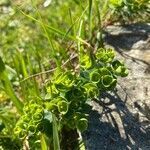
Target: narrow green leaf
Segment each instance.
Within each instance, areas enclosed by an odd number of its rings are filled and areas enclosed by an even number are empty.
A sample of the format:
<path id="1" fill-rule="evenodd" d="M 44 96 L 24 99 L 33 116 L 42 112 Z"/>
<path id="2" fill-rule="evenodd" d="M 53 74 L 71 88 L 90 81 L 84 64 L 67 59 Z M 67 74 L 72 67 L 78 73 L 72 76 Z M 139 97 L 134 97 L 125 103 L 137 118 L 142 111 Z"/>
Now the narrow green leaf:
<path id="1" fill-rule="evenodd" d="M 56 116 L 53 114 L 52 113 L 53 123 L 53 140 L 54 150 L 60 150 L 60 145 L 59 138 L 58 129 L 58 125 L 56 120 Z"/>
<path id="2" fill-rule="evenodd" d="M 21 10 L 19 11 L 25 16 L 32 20 L 37 22 L 38 23 L 43 25 L 47 28 L 49 29 L 54 33 L 62 36 L 66 36 L 66 33 L 64 33 L 64 32 L 57 29 L 48 25 L 43 23 L 30 15 L 27 14 Z M 71 36 L 67 36 L 69 38 L 74 40 L 75 38 Z"/>
<path id="3" fill-rule="evenodd" d="M 40 138 L 41 144 L 41 150 L 48 150 L 48 149 L 44 135 L 45 134 L 41 134 L 41 140 Z"/>
<path id="4" fill-rule="evenodd" d="M 5 69 L 5 65 L 1 57 L 0 58 L 0 76 L 1 74 Z"/>
<path id="5" fill-rule="evenodd" d="M 92 34 L 92 10 L 93 0 L 89 0 L 89 26 L 90 38 Z"/>

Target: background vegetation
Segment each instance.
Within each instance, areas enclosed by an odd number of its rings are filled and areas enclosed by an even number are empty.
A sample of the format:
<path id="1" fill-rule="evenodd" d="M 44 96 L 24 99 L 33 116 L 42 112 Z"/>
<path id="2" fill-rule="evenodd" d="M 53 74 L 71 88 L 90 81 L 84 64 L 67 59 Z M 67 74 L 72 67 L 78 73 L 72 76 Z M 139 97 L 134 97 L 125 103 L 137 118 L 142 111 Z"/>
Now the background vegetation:
<path id="1" fill-rule="evenodd" d="M 79 73 L 80 65 L 82 65 L 81 70 L 82 72 L 82 68 L 85 72 L 91 68 L 86 66 L 90 64 L 89 60 L 93 60 L 92 56 L 96 57 L 95 52 L 100 48 L 104 47 L 103 38 L 103 32 L 108 24 L 118 23 L 123 24 L 132 23 L 139 21 L 145 21 L 149 20 L 149 0 L 144 0 L 140 1 L 136 0 L 102 0 L 90 1 L 72 0 L 48 0 L 44 1 L 40 0 L 33 1 L 27 0 L 17 0 L 13 1 L 9 0 L 0 0 L 0 30 L 1 34 L 0 39 L 0 78 L 1 80 L 0 87 L 0 141 L 1 149 L 20 149 L 23 147 L 30 147 L 32 149 L 48 149 L 47 145 L 53 144 L 52 148 L 59 150 L 59 143 L 57 123 L 57 117 L 51 115 L 40 107 L 41 103 L 41 99 L 50 99 L 50 95 L 48 93 L 50 81 L 53 75 L 54 70 L 58 70 L 62 73 L 65 69 L 72 71 L 74 74 Z M 36 136 L 31 135 L 29 140 L 26 138 L 30 137 L 18 138 L 18 135 L 13 133 L 19 118 L 24 118 L 23 111 L 23 104 L 25 109 L 32 106 L 37 110 L 38 106 L 41 111 L 37 112 L 45 115 L 43 123 L 46 130 L 42 134 L 38 132 Z M 114 56 L 110 51 L 104 50 L 104 55 L 108 57 L 104 59 L 100 57 L 95 58 L 96 61 L 100 59 L 107 67 L 112 63 Z M 126 69 L 122 63 L 118 62 L 111 66 L 115 67 L 121 67 L 121 72 L 120 76 L 126 76 L 127 74 Z M 88 54 L 87 58 L 82 56 L 82 51 L 84 55 Z M 33 98 L 37 103 L 32 105 Z M 97 62 L 92 66 L 92 70 L 98 62 Z M 85 115 L 83 121 L 86 125 Z M 51 122 L 53 120 L 53 125 L 47 122 L 47 121 Z M 62 77 L 59 73 L 58 77 Z M 36 112 L 32 111 L 31 114 Z M 106 60 L 110 58 L 110 61 Z M 91 88 L 94 85 L 90 85 Z M 107 68 L 110 72 L 111 70 Z"/>

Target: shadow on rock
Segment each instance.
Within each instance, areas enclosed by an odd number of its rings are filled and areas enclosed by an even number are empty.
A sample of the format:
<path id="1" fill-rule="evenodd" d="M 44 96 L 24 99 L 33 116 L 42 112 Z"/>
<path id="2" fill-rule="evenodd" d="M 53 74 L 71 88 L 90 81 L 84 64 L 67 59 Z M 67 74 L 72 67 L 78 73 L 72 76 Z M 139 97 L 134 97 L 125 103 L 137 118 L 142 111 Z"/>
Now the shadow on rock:
<path id="1" fill-rule="evenodd" d="M 133 25 L 115 26 L 108 26 L 106 29 L 104 41 L 107 42 L 105 43 L 112 46 L 117 50 L 118 50 L 122 49 L 127 51 L 133 49 L 138 49 L 147 50 L 150 45 L 148 44 L 150 40 L 149 38 L 150 30 L 150 25 L 148 24 L 133 24 Z"/>
<path id="2" fill-rule="evenodd" d="M 103 93 L 100 99 L 101 100 L 95 101 L 91 104 L 94 108 L 94 109 L 90 111 L 89 123 L 89 127 L 87 131 L 83 134 L 83 138 L 86 144 L 86 149 L 89 150 L 149 150 L 150 148 L 150 128 L 148 125 L 150 120 L 149 119 L 147 125 L 143 125 L 141 121 L 139 121 L 138 110 L 137 112 L 135 111 L 136 107 L 132 107 L 127 105 L 126 100 L 127 102 L 127 94 L 124 100 L 120 98 L 116 89 L 116 91 L 109 93 Z"/>

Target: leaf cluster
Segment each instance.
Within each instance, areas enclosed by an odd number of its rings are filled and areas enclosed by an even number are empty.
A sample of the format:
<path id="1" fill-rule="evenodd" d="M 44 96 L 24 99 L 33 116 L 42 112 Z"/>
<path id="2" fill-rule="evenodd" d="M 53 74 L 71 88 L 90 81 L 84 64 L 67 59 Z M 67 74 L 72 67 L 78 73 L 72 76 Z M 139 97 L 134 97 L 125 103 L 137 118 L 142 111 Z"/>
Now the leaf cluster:
<path id="1" fill-rule="evenodd" d="M 128 76 L 128 71 L 124 64 L 118 60 L 115 60 L 115 52 L 111 49 L 99 48 L 95 54 L 88 55 L 87 53 L 81 53 L 80 58 L 80 71 L 76 74 L 72 71 L 68 71 L 62 70 L 55 73 L 52 80 L 47 84 L 47 93 L 45 97 L 46 102 L 45 103 L 45 109 L 50 112 L 55 114 L 58 120 L 62 126 L 66 126 L 71 129 L 77 129 L 82 132 L 87 129 L 88 125 L 87 114 L 86 115 L 87 105 L 87 101 L 91 100 L 95 98 L 99 98 L 100 94 L 105 91 L 112 90 L 116 85 L 118 76 L 123 77 Z"/>
<path id="2" fill-rule="evenodd" d="M 44 109 L 41 104 L 35 102 L 35 100 L 36 99 L 32 100 L 28 103 L 24 105 L 23 112 L 23 114 L 19 119 L 14 130 L 15 135 L 17 135 L 20 139 L 24 139 L 27 135 L 32 135 L 36 133 L 37 133 L 39 127 L 44 115 Z"/>
<path id="3" fill-rule="evenodd" d="M 149 9 L 150 5 L 149 0 L 110 0 L 110 4 L 109 5 L 112 10 L 113 14 L 113 18 L 117 17 L 115 18 L 117 19 L 118 18 L 119 21 L 133 21 L 131 20 L 137 21 L 135 20 L 139 21 L 140 18 L 146 20 L 143 18 L 149 14 Z"/>
<path id="4" fill-rule="evenodd" d="M 128 71 L 124 64 L 118 60 L 114 60 L 115 54 L 112 49 L 107 49 L 99 48 L 96 52 L 92 57 L 87 54 L 81 54 L 80 59 L 80 71 L 76 74 L 72 71 L 65 71 L 63 70 L 55 72 L 53 77 L 51 81 L 47 85 L 47 93 L 45 97 L 44 104 L 42 105 L 34 102 L 33 100 L 26 104 L 23 109 L 24 115 L 23 114 L 16 125 L 15 132 L 18 136 L 23 138 L 29 134 L 35 134 L 38 126 L 44 117 L 44 109 L 49 112 L 55 114 L 57 118 L 57 120 L 61 125 L 61 127 L 65 126 L 70 129 L 77 129 L 82 132 L 87 129 L 88 125 L 88 121 L 86 111 L 87 107 L 86 106 L 86 102 L 95 98 L 99 98 L 100 92 L 111 90 L 116 86 L 118 76 L 124 77 L 128 75 Z"/>

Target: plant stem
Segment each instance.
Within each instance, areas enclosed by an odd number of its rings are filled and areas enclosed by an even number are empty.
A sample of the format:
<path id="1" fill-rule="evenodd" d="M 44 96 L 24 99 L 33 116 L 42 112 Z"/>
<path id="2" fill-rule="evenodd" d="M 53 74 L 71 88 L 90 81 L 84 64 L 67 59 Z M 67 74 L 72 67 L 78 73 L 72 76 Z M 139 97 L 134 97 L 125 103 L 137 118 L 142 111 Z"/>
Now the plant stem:
<path id="1" fill-rule="evenodd" d="M 41 133 L 41 140 L 40 138 L 41 144 L 41 150 L 48 150 L 48 149 L 45 139 L 44 134 Z"/>
<path id="2" fill-rule="evenodd" d="M 60 150 L 60 144 L 58 132 L 58 127 L 56 119 L 56 117 L 53 113 L 52 115 L 53 121 L 53 140 L 54 150 Z"/>

